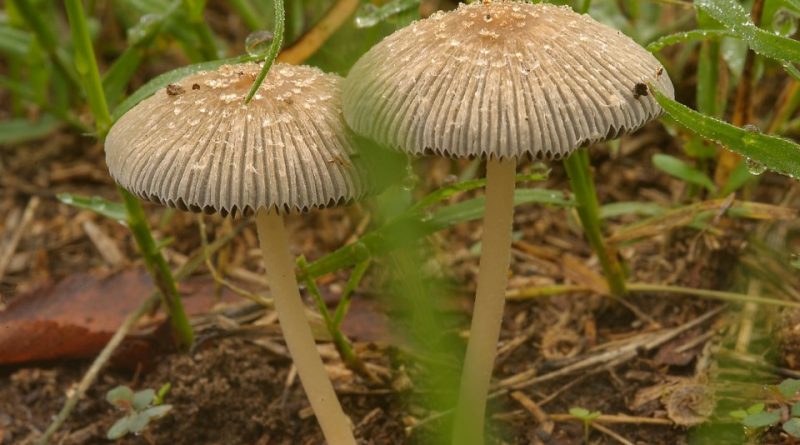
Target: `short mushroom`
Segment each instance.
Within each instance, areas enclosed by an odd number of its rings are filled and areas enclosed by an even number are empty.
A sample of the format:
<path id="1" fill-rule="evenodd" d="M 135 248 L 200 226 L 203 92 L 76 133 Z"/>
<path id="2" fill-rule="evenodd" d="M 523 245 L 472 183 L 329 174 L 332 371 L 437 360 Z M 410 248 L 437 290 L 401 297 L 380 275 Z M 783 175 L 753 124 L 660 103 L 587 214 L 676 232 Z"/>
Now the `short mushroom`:
<path id="1" fill-rule="evenodd" d="M 510 253 L 515 166 L 523 158 L 559 159 L 588 144 L 613 138 L 638 128 L 662 113 L 653 97 L 643 94 L 640 85 L 650 83 L 671 95 L 673 87 L 656 58 L 620 32 L 564 7 L 554 5 L 483 1 L 461 6 L 455 11 L 437 13 L 397 31 L 369 50 L 352 68 L 343 85 L 343 109 L 346 121 L 356 132 L 391 147 L 415 155 L 432 154 L 456 158 L 482 158 L 487 160 L 486 212 L 476 298 L 455 420 L 454 444 L 482 443 L 485 406 L 501 324 Z"/>
<path id="2" fill-rule="evenodd" d="M 223 214 L 255 213 L 259 240 L 275 306 L 287 346 L 296 366 L 300 378 L 328 444 L 356 444 L 349 421 L 343 412 L 316 348 L 295 277 L 295 262 L 289 251 L 288 237 L 283 222 L 283 214 L 330 206 L 358 199 L 366 190 L 366 180 L 351 160 L 355 150 L 342 117 L 339 98 L 340 78 L 311 67 L 275 64 L 251 102 L 245 105 L 244 99 L 260 68 L 257 63 L 222 66 L 214 71 L 193 74 L 161 90 L 126 113 L 111 129 L 106 140 L 107 163 L 112 176 L 120 185 L 143 198 L 181 209 Z"/>

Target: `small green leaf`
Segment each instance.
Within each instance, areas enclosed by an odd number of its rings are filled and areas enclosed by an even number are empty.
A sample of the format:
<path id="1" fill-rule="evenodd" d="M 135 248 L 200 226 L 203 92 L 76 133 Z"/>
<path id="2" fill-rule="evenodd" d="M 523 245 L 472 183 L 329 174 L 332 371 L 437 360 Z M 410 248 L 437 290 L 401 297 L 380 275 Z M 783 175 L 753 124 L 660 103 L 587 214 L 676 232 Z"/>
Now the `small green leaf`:
<path id="1" fill-rule="evenodd" d="M 155 406 L 149 408 L 141 413 L 145 415 L 152 419 L 159 418 L 167 414 L 172 409 L 172 405 L 166 404 Z"/>
<path id="2" fill-rule="evenodd" d="M 136 392 L 133 397 L 132 402 L 133 406 L 136 411 L 141 411 L 145 409 L 150 406 L 153 401 L 155 397 L 155 391 L 152 389 L 145 389 Z"/>
<path id="3" fill-rule="evenodd" d="M 800 417 L 800 402 L 796 402 L 791 406 L 791 410 L 790 412 L 791 416 L 796 417 Z"/>
<path id="4" fill-rule="evenodd" d="M 771 135 L 745 130 L 697 112 L 665 96 L 655 89 L 654 96 L 663 109 L 679 124 L 691 132 L 722 145 L 726 148 L 752 160 L 757 161 L 773 171 L 794 177 L 800 177 L 800 145 L 790 140 Z"/>
<path id="5" fill-rule="evenodd" d="M 783 430 L 790 435 L 795 438 L 800 438 L 800 418 L 793 418 L 786 421 L 783 425 Z"/>
<path id="6" fill-rule="evenodd" d="M 765 405 L 764 403 L 756 403 L 747 408 L 747 411 L 746 409 L 747 414 L 756 414 L 764 411 Z"/>
<path id="7" fill-rule="evenodd" d="M 130 418 L 128 426 L 128 430 L 132 433 L 137 434 L 144 430 L 148 425 L 151 419 L 151 417 L 146 414 L 142 412 L 136 412 L 129 415 Z"/>
<path id="8" fill-rule="evenodd" d="M 742 424 L 747 427 L 752 428 L 761 428 L 773 425 L 780 421 L 780 414 L 778 411 L 774 411 L 768 412 L 764 411 L 759 413 L 751 414 L 742 420 Z"/>
<path id="9" fill-rule="evenodd" d="M 134 395 L 132 390 L 128 386 L 121 385 L 108 391 L 106 395 L 106 400 L 110 403 L 116 406 L 130 406 L 133 400 Z"/>
<path id="10" fill-rule="evenodd" d="M 590 414 L 590 411 L 584 408 L 578 407 L 574 407 L 569 409 L 569 414 L 577 418 L 585 420 Z"/>
<path id="11" fill-rule="evenodd" d="M 729 413 L 731 417 L 735 418 L 740 420 L 745 418 L 749 414 L 744 410 L 739 409 L 741 410 L 736 410 L 732 411 Z"/>
<path id="12" fill-rule="evenodd" d="M 701 186 L 713 193 L 717 190 L 712 180 L 702 172 L 679 159 L 669 155 L 660 154 L 656 154 L 652 157 L 652 161 L 655 167 L 664 172 L 681 180 Z"/>
<path id="13" fill-rule="evenodd" d="M 119 221 L 125 221 L 127 218 L 127 213 L 123 204 L 107 200 L 97 196 L 93 197 L 89 197 L 65 193 L 57 194 L 58 199 L 65 204 L 80 208 L 87 209 L 106 217 Z"/>
<path id="14" fill-rule="evenodd" d="M 111 426 L 107 432 L 107 438 L 110 440 L 116 440 L 126 435 L 130 430 L 131 417 L 126 415 L 118 420 Z"/>
<path id="15" fill-rule="evenodd" d="M 778 389 L 781 394 L 786 398 L 791 398 L 795 396 L 800 390 L 800 380 L 795 379 L 787 378 L 778 385 Z"/>
<path id="16" fill-rule="evenodd" d="M 163 402 L 165 397 L 171 388 L 171 383 L 168 382 L 161 386 L 157 392 L 155 399 L 153 401 L 153 405 L 158 406 L 156 405 L 161 405 Z"/>

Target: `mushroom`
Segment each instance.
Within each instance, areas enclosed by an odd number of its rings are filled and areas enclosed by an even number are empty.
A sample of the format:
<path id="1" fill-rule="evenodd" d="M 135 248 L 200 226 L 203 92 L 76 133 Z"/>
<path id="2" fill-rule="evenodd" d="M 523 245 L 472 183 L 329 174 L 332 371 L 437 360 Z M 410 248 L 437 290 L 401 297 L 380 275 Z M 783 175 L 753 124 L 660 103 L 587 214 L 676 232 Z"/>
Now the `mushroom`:
<path id="1" fill-rule="evenodd" d="M 663 112 L 651 95 L 643 95 L 639 84 L 652 83 L 670 96 L 674 89 L 659 62 L 649 53 L 620 32 L 561 6 L 505 2 L 476 2 L 449 12 L 439 12 L 393 33 L 362 56 L 352 68 L 343 85 L 343 109 L 346 121 L 354 131 L 388 146 L 415 155 L 432 154 L 456 158 L 481 158 L 487 161 L 486 204 L 477 291 L 455 419 L 454 444 L 482 443 L 485 406 L 501 324 L 509 264 L 516 163 L 524 158 L 559 159 L 569 155 L 579 147 L 633 131 Z"/>
<path id="2" fill-rule="evenodd" d="M 260 68 L 258 64 L 223 65 L 216 70 L 193 74 L 151 96 L 126 113 L 111 129 L 106 140 L 107 163 L 112 177 L 123 187 L 143 198 L 179 209 L 223 214 L 255 213 L 259 240 L 276 310 L 287 346 L 327 442 L 331 444 L 355 444 L 351 426 L 340 405 L 317 350 L 299 292 L 282 214 L 332 206 L 357 199 L 366 191 L 366 179 L 351 159 L 356 151 L 342 117 L 339 98 L 340 78 L 311 67 L 276 63 L 270 70 L 266 79 L 250 103 L 245 104 L 244 99 Z"/>

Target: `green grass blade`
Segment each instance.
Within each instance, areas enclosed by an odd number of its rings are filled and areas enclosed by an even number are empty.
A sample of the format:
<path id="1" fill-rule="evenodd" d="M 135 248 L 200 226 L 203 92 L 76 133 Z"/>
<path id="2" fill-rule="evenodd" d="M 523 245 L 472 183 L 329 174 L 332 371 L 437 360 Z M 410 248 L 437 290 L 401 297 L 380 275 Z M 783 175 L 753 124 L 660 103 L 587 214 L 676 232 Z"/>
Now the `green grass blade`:
<path id="1" fill-rule="evenodd" d="M 652 158 L 653 165 L 658 169 L 670 175 L 686 182 L 702 186 L 712 193 L 716 193 L 716 187 L 713 182 L 706 174 L 683 161 L 673 156 L 662 154 L 655 154 Z"/>
<path id="2" fill-rule="evenodd" d="M 123 96 L 131 79 L 143 60 L 143 54 L 141 49 L 137 47 L 129 47 L 117 58 L 108 70 L 103 77 L 102 82 L 108 104 L 111 106 L 119 102 Z"/>
<path id="3" fill-rule="evenodd" d="M 93 46 L 90 38 L 87 20 L 80 0 L 66 0 L 65 5 L 70 25 L 74 49 L 74 60 L 75 68 L 83 83 L 89 105 L 95 119 L 97 130 L 100 135 L 105 135 L 112 123 L 96 62 Z"/>
<path id="4" fill-rule="evenodd" d="M 702 29 L 700 30 L 695 30 L 675 33 L 662 37 L 655 41 L 647 45 L 646 49 L 651 52 L 657 52 L 668 46 L 689 42 L 713 40 L 718 40 L 724 37 L 729 37 L 735 35 L 727 30 L 712 30 Z"/>
<path id="5" fill-rule="evenodd" d="M 668 115 L 676 122 L 689 131 L 763 165 L 769 169 L 795 178 L 800 177 L 800 145 L 790 140 L 770 135 L 745 130 L 695 111 L 665 96 L 660 92 L 651 87 L 655 98 Z"/>
<path id="6" fill-rule="evenodd" d="M 33 38 L 30 33 L 7 25 L 0 24 L 0 53 L 2 53 L 12 57 L 24 57 L 28 54 Z"/>
<path id="7" fill-rule="evenodd" d="M 273 35 L 273 40 L 267 52 L 264 56 L 262 68 L 250 89 L 244 103 L 249 103 L 261 85 L 280 50 L 282 46 L 284 37 L 285 21 L 284 0 L 274 0 L 275 22 L 275 27 Z"/>
<path id="8" fill-rule="evenodd" d="M 734 0 L 695 0 L 695 6 L 723 25 L 729 31 L 747 43 L 753 51 L 767 57 L 790 63 L 800 61 L 800 42 L 773 33 L 757 27 L 753 22 L 749 13 L 741 4 Z"/>
<path id="9" fill-rule="evenodd" d="M 61 193 L 56 196 L 62 203 L 79 208 L 90 210 L 102 216 L 121 222 L 127 220 L 127 213 L 125 207 L 122 203 L 110 201 L 104 198 L 97 196 L 90 197 L 66 193 Z"/>
<path id="10" fill-rule="evenodd" d="M 59 121 L 51 115 L 47 114 L 40 117 L 35 123 L 25 118 L 16 118 L 4 121 L 0 121 L 0 145 L 10 145 L 37 139 L 44 137 L 52 131 L 59 125 Z"/>

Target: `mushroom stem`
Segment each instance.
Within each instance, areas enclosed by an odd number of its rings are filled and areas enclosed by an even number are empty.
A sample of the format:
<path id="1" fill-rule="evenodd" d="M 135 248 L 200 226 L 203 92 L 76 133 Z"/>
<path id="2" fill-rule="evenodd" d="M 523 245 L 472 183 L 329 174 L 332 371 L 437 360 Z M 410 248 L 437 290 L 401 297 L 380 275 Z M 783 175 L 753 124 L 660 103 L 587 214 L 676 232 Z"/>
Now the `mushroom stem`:
<path id="1" fill-rule="evenodd" d="M 344 413 L 325 370 L 305 314 L 305 307 L 300 296 L 295 274 L 295 262 L 289 251 L 288 239 L 281 215 L 263 208 L 258 210 L 256 218 L 258 234 L 267 276 L 284 338 L 295 365 L 302 384 L 328 444 L 335 445 L 356 445 L 349 419 Z"/>
<path id="2" fill-rule="evenodd" d="M 486 399 L 488 393 L 501 327 L 505 298 L 505 291 L 509 267 L 515 181 L 516 161 L 490 158 L 487 162 L 486 204 L 483 227 L 482 246 L 475 303 L 459 392 L 459 400 L 455 414 L 453 440 L 453 445 L 482 444 Z"/>
<path id="3" fill-rule="evenodd" d="M 624 272 L 621 264 L 617 258 L 615 253 L 607 244 L 601 232 L 597 195 L 590 169 L 588 153 L 587 149 L 579 149 L 564 160 L 564 165 L 570 181 L 571 187 L 576 199 L 578 214 L 585 234 L 589 243 L 596 254 L 603 270 L 611 294 L 618 297 L 627 294 Z"/>

